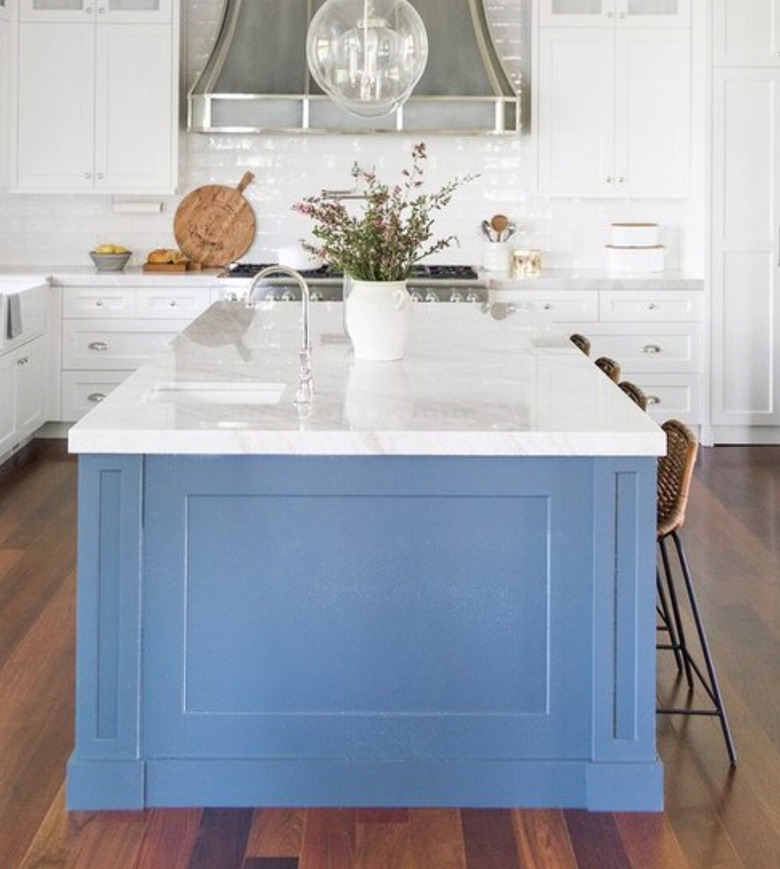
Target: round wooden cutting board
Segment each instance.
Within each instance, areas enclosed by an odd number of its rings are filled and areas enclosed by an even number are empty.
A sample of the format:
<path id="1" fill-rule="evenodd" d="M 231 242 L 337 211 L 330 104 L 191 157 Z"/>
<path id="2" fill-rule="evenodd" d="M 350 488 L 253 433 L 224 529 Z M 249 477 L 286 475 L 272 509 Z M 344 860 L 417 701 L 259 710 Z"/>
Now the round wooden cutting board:
<path id="1" fill-rule="evenodd" d="M 209 185 L 200 187 L 188 194 L 179 205 L 174 218 L 174 234 L 179 248 L 192 261 L 206 267 L 221 267 L 239 259 L 252 244 L 256 233 L 255 215 L 249 203 L 242 194 L 255 177 L 252 172 L 246 172 L 235 189 L 220 185 Z"/>

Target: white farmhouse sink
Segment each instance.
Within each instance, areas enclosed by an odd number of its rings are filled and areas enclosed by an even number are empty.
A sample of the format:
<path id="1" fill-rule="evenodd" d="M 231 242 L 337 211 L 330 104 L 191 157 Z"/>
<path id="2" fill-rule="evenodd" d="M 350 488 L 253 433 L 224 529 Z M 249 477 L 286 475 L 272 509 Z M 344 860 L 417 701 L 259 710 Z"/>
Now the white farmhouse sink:
<path id="1" fill-rule="evenodd" d="M 285 383 L 241 381 L 234 382 L 226 381 L 178 382 L 159 383 L 153 389 L 153 399 L 163 401 L 228 405 L 274 405 L 279 403 L 285 388 Z"/>

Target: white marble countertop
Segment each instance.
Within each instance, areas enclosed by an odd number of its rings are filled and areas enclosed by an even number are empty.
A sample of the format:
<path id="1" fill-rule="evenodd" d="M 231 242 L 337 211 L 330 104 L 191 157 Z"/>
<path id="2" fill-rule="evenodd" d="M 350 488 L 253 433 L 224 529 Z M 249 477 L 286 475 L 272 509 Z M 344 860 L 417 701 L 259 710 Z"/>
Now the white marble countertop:
<path id="1" fill-rule="evenodd" d="M 234 302 L 218 302 L 184 331 L 161 357 L 143 366 L 70 430 L 70 449 L 77 453 L 432 455 L 516 456 L 660 455 L 666 447 L 663 432 L 578 350 L 542 318 L 501 305 L 435 305 L 415 307 L 407 356 L 401 363 L 356 362 L 342 328 L 342 304 L 325 302 L 312 307 L 314 397 L 310 406 L 295 406 L 300 336 L 300 307 L 286 303 L 265 302 L 253 312 Z"/>
<path id="2" fill-rule="evenodd" d="M 544 269 L 540 276 L 519 279 L 511 278 L 508 273 L 478 270 L 479 278 L 485 285 L 497 290 L 562 290 L 673 289 L 702 290 L 705 283 L 701 277 L 674 270 L 648 274 L 618 274 L 599 269 L 558 269 Z M 66 288 L 76 286 L 209 286 L 216 286 L 221 269 L 169 273 L 143 272 L 141 268 L 129 267 L 120 272 L 99 272 L 92 266 L 67 266 L 43 265 L 39 268 L 4 266 L 0 265 L 0 279 L 4 276 L 14 277 L 19 275 L 45 277 L 55 286 Z"/>

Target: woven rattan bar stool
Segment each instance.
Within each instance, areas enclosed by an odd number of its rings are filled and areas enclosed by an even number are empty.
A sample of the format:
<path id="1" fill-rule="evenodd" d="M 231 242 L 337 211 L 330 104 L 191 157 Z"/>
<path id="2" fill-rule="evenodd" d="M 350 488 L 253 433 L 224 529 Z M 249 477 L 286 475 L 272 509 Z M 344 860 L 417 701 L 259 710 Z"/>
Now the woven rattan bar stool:
<path id="1" fill-rule="evenodd" d="M 716 716 L 719 720 L 731 765 L 736 766 L 736 754 L 710 650 L 694 590 L 690 571 L 678 531 L 684 523 L 691 481 L 698 449 L 698 442 L 694 434 L 679 421 L 671 420 L 663 424 L 667 442 L 667 454 L 658 459 L 657 497 L 657 538 L 661 559 L 663 579 L 658 575 L 659 601 L 659 613 L 666 618 L 671 642 L 657 645 L 658 649 L 672 649 L 678 657 L 678 666 L 682 663 L 690 693 L 696 678 L 707 694 L 713 706 L 703 708 L 685 707 L 657 707 L 657 713 L 665 714 Z M 675 579 L 672 569 L 667 544 L 669 538 L 673 541 L 698 639 L 704 663 L 704 673 L 691 653 L 683 625 Z M 668 593 L 668 604 L 663 593 L 664 582 Z"/>
<path id="2" fill-rule="evenodd" d="M 620 389 L 640 407 L 644 411 L 646 411 L 648 402 L 647 397 L 641 388 L 629 381 L 620 381 L 618 385 Z"/>
<path id="3" fill-rule="evenodd" d="M 595 359 L 595 365 L 601 369 L 605 374 L 617 384 L 620 379 L 621 369 L 619 363 L 609 357 L 603 356 Z"/>
<path id="4" fill-rule="evenodd" d="M 575 333 L 569 336 L 570 341 L 576 346 L 587 356 L 589 356 L 591 348 L 591 343 L 588 338 L 578 333 Z"/>

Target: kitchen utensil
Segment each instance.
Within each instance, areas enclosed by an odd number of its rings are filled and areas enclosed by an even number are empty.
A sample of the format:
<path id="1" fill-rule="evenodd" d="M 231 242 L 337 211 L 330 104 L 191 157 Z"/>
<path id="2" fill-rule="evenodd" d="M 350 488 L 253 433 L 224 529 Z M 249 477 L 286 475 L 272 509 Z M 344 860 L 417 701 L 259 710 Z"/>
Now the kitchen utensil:
<path id="1" fill-rule="evenodd" d="M 496 235 L 496 241 L 504 241 L 503 235 L 509 224 L 508 218 L 502 214 L 494 214 L 490 220 L 490 226 Z"/>
<path id="2" fill-rule="evenodd" d="M 209 267 L 224 266 L 240 257 L 251 245 L 255 237 L 256 229 L 255 214 L 242 193 L 255 177 L 252 172 L 246 172 L 235 189 L 221 185 L 209 185 L 198 188 L 186 196 L 177 209 L 174 221 L 174 233 L 178 246 L 191 261 Z"/>

